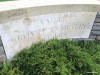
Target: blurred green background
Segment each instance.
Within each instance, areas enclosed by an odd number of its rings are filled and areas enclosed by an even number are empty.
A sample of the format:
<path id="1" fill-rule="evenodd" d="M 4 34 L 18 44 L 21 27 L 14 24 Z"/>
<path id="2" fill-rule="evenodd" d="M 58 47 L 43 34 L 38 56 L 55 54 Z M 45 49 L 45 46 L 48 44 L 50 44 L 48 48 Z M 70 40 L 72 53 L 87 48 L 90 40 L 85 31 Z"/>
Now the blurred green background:
<path id="1" fill-rule="evenodd" d="M 5 1 L 14 1 L 12 0 L 0 0 L 0 2 Z"/>

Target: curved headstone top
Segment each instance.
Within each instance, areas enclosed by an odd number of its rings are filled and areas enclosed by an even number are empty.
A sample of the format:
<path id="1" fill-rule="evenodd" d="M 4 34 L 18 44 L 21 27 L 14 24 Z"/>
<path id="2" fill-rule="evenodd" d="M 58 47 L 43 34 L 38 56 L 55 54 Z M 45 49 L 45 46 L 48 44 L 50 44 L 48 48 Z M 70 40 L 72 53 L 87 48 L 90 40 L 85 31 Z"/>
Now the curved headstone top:
<path id="1" fill-rule="evenodd" d="M 100 10 L 100 1 L 98 0 L 69 0 L 71 1 L 67 0 L 34 0 L 36 1 L 30 0 L 31 1 L 25 0 L 20 0 L 16 1 L 12 1 L 4 2 L 0 2 L 0 23 L 2 23 L 18 19 L 31 16 L 41 15 L 46 14 L 59 13 L 74 12 L 99 12 Z"/>
<path id="2" fill-rule="evenodd" d="M 78 38 L 88 38 L 94 22 L 97 12 L 99 12 L 100 10 L 100 1 L 98 0 L 33 0 L 35 1 L 29 0 L 31 1 L 23 0 L 20 1 L 16 1 L 2 2 L 0 4 L 0 34 L 2 41 L 7 57 L 7 59 L 11 59 L 16 53 L 17 52 L 24 48 L 31 46 L 32 43 L 35 43 L 41 41 L 46 41 L 53 38 L 64 39 L 69 38 L 67 39 Z"/>
<path id="3" fill-rule="evenodd" d="M 69 11 L 92 11 L 90 12 L 95 11 L 100 11 L 100 7 L 99 9 L 100 5 L 100 0 L 20 0 L 16 1 L 2 2 L 0 4 L 0 11 L 4 11 L 9 10 L 22 8 L 37 7 L 41 7 L 48 6 L 45 8 L 49 9 L 47 8 L 52 9 L 58 10 L 57 9 L 56 7 L 66 9 Z"/>

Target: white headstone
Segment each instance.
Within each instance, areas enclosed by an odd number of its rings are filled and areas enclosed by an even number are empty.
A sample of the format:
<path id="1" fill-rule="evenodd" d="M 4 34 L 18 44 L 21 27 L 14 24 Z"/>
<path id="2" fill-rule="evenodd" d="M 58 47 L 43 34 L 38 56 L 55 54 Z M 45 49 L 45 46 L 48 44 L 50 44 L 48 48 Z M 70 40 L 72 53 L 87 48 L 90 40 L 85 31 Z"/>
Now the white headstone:
<path id="1" fill-rule="evenodd" d="M 31 46 L 31 44 L 39 41 L 46 41 L 53 38 L 63 39 L 68 38 L 88 38 L 92 27 L 95 19 L 96 13 L 97 12 L 69 12 L 65 13 L 61 13 L 49 14 L 36 16 L 28 17 L 12 21 L 7 22 L 0 25 L 1 36 L 6 53 L 7 57 L 7 59 L 11 59 L 16 53 L 17 52 L 24 48 Z"/>

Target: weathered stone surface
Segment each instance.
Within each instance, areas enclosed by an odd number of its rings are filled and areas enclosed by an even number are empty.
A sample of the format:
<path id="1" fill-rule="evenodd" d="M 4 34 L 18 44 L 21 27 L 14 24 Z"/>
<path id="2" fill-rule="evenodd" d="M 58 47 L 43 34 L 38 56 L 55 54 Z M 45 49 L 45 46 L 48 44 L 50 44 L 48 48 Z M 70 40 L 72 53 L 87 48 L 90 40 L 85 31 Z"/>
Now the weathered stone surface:
<path id="1" fill-rule="evenodd" d="M 6 61 L 6 57 L 5 54 L 1 54 L 3 55 L 0 55 L 0 63 L 4 63 L 2 62 Z"/>
<path id="2" fill-rule="evenodd" d="M 35 16 L 27 17 L 20 19 L 1 24 L 2 28 L 1 29 L 1 36 L 2 40 L 5 50 L 6 54 L 8 59 L 11 59 L 16 53 L 17 52 L 24 48 L 28 47 L 33 43 L 35 43 L 39 41 L 46 41 L 53 38 L 63 39 L 68 38 L 88 38 L 92 27 L 97 13 L 95 12 L 68 12 L 64 13 L 60 13 L 48 14 Z"/>
<path id="3" fill-rule="evenodd" d="M 63 1 L 60 2 L 62 3 L 58 3 L 59 1 L 58 2 L 53 0 L 49 0 L 49 2 L 47 2 L 47 4 L 42 1 L 38 3 L 38 1 L 36 1 L 32 3 L 30 2 L 28 6 L 27 4 L 29 3 L 23 3 L 19 2 L 18 5 L 18 6 L 16 6 L 17 4 L 16 3 L 10 4 L 10 6 L 9 6 L 5 4 L 1 5 L 3 3 L 0 3 L 0 11 L 3 11 L 1 12 L 0 13 L 0 35 L 2 38 L 3 43 L 5 50 L 8 59 L 12 58 L 16 53 L 17 52 L 24 48 L 28 47 L 33 43 L 40 41 L 46 41 L 53 38 L 63 39 L 64 38 L 82 38 L 87 40 L 91 40 L 89 39 L 86 38 L 88 38 L 96 16 L 96 14 L 97 14 L 98 18 L 97 18 L 95 22 L 100 22 L 100 13 L 98 13 L 96 12 L 100 10 L 99 0 L 98 3 L 99 4 L 92 4 L 94 3 L 88 4 L 68 4 L 68 2 L 66 3 Z M 9 8 L 9 7 L 12 6 L 13 4 L 13 7 Z M 4 6 L 5 8 L 1 7 Z M 57 4 L 54 3 L 57 2 Z M 23 4 L 25 5 L 20 5 Z M 96 29 L 98 28 L 93 28 Z M 82 2 L 84 3 L 84 1 Z M 77 3 L 76 1 L 75 3 Z M 53 3 L 55 4 L 52 4 Z M 12 9 L 14 10 L 11 10 Z"/>
<path id="4" fill-rule="evenodd" d="M 100 31 L 98 30 L 100 30 L 100 26 L 93 26 L 92 30 Z"/>
<path id="5" fill-rule="evenodd" d="M 27 17 L 28 13 L 27 9 L 18 9 L 14 10 L 10 10 L 5 12 L 5 11 L 0 12 L 0 23 L 4 23 L 10 21 L 16 20 L 19 19 L 26 17 Z"/>
<path id="6" fill-rule="evenodd" d="M 94 26 L 100 26 L 100 23 L 94 23 Z"/>
<path id="7" fill-rule="evenodd" d="M 100 18 L 100 15 L 97 15 L 97 18 Z"/>
<path id="8" fill-rule="evenodd" d="M 3 46 L 0 46 L 0 55 L 5 53 L 4 52 Z"/>
<path id="9" fill-rule="evenodd" d="M 16 7 L 14 7 L 16 8 L 12 10 L 11 11 L 9 7 L 9 11 L 6 5 L 5 8 L 6 6 L 7 10 L 8 11 L 0 9 L 1 13 L 0 11 L 0 23 L 4 23 L 15 20 L 20 19 L 26 17 L 36 16 L 41 15 L 50 14 L 59 13 L 74 12 L 98 12 L 100 9 L 100 5 L 96 5 L 90 4 L 92 5 L 84 4 L 86 5 L 82 4 L 74 4 L 76 5 L 72 4 L 67 4 L 69 5 L 49 5 L 51 6 L 47 5 L 49 6 L 44 6 L 30 7 L 24 8 L 25 6 L 23 8 L 17 9 L 19 5 Z M 2 6 L 1 4 L 1 8 L 4 8 Z M 34 2 L 31 4 L 34 6 L 33 4 Z M 18 4 L 13 5 L 15 6 Z M 12 9 L 12 7 L 10 8 Z"/>
<path id="10" fill-rule="evenodd" d="M 89 38 L 90 39 L 95 39 L 97 37 L 95 36 L 90 35 Z"/>
<path id="11" fill-rule="evenodd" d="M 100 12 L 98 12 L 97 15 L 98 17 L 100 14 Z"/>
<path id="12" fill-rule="evenodd" d="M 93 38 L 76 38 L 72 40 L 74 41 L 85 40 L 90 40 L 91 41 L 96 39 Z"/>
<path id="13" fill-rule="evenodd" d="M 95 23 L 100 23 L 100 18 L 96 18 L 95 21 Z"/>
<path id="14" fill-rule="evenodd" d="M 91 31 L 91 35 L 97 35 L 95 36 L 100 35 L 100 31 Z"/>
<path id="15" fill-rule="evenodd" d="M 100 40 L 100 36 L 96 36 L 96 40 Z"/>
<path id="16" fill-rule="evenodd" d="M 1 38 L 0 37 L 0 47 L 2 44 Z"/>

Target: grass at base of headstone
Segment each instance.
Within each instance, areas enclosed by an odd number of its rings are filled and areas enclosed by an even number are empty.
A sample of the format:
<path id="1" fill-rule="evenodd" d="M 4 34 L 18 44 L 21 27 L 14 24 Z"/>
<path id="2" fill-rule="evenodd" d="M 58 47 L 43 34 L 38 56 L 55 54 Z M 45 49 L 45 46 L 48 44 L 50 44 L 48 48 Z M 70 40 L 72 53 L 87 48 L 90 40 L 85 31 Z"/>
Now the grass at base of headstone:
<path id="1" fill-rule="evenodd" d="M 55 39 L 54 39 L 43 43 L 42 42 L 35 44 L 32 45 L 29 49 L 25 49 L 16 55 L 11 62 L 5 62 L 0 70 L 0 75 L 100 75 L 100 41 L 71 41 L 64 39 L 59 40 Z M 95 73 L 97 74 L 92 74 Z"/>

